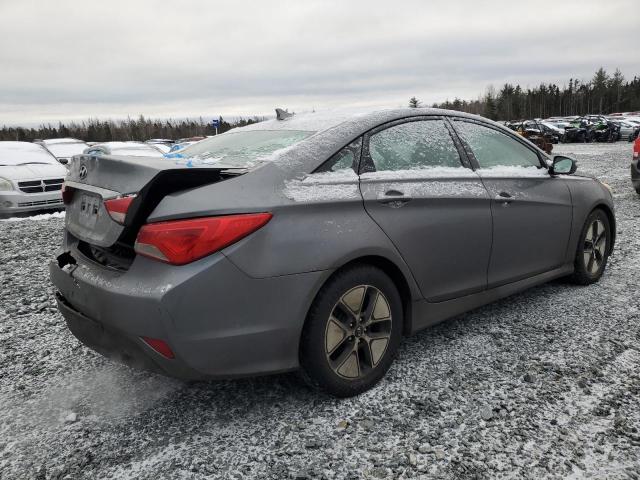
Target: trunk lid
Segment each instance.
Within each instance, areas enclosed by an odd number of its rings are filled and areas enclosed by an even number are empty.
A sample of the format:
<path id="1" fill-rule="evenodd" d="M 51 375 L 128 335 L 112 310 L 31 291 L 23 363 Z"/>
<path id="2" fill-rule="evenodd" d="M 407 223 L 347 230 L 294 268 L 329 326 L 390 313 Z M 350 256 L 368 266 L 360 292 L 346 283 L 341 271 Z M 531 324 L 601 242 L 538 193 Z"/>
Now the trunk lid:
<path id="1" fill-rule="evenodd" d="M 137 157 L 80 155 L 75 157 L 70 164 L 69 172 L 64 186 L 72 191 L 66 207 L 65 221 L 67 230 L 80 241 L 102 249 L 115 247 L 128 248 L 132 246 L 140 226 L 145 222 L 147 217 L 165 196 L 175 192 L 216 182 L 243 172 L 236 172 L 208 167 L 191 167 L 173 159 L 154 157 Z M 130 195 L 136 195 L 129 209 L 123 225 L 112 219 L 105 206 L 105 201 Z"/>

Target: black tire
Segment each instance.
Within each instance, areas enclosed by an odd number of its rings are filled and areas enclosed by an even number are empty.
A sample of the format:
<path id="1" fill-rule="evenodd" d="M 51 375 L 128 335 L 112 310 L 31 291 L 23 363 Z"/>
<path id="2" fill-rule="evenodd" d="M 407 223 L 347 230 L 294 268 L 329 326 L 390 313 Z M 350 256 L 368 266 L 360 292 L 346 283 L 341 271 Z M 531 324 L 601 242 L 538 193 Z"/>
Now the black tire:
<path id="1" fill-rule="evenodd" d="M 596 209 L 588 216 L 582 229 L 574 261 L 574 273 L 570 276 L 570 281 L 576 284 L 583 285 L 589 285 L 598 281 L 604 272 L 611 249 L 612 236 L 611 227 L 608 217 L 602 209 Z M 594 234 L 594 224 L 599 221 L 605 230 L 600 234 Z M 603 238 L 606 243 L 602 246 L 594 248 L 594 244 L 599 245 L 599 238 Z"/>
<path id="2" fill-rule="evenodd" d="M 401 297 L 392 280 L 380 269 L 370 265 L 362 264 L 340 271 L 330 278 L 317 295 L 308 313 L 302 334 L 299 354 L 302 378 L 312 387 L 326 392 L 337 397 L 348 397 L 360 394 L 374 386 L 386 373 L 393 361 L 402 337 L 403 313 Z M 348 309 L 345 300 L 349 295 L 357 297 L 363 287 L 359 312 L 365 310 L 361 317 L 368 316 L 375 325 L 360 320 L 360 314 Z M 357 377 L 347 378 L 339 373 L 346 364 L 354 365 L 355 361 Z M 387 307 L 386 314 L 375 319 L 379 301 L 383 313 Z M 336 325 L 338 325 L 338 343 L 332 341 L 330 335 L 335 339 Z M 385 347 L 380 347 L 382 340 L 381 335 L 387 336 Z M 330 319 L 341 317 L 339 323 Z M 355 370 L 344 368 L 351 373 Z"/>

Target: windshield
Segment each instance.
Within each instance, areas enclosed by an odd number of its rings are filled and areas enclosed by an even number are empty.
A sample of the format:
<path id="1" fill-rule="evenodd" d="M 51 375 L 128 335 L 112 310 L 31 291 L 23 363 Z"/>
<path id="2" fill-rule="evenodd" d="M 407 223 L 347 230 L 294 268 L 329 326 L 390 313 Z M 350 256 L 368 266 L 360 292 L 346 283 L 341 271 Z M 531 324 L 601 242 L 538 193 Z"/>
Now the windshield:
<path id="1" fill-rule="evenodd" d="M 2 145 L 3 142 L 0 142 L 0 166 L 14 166 L 26 164 L 32 164 L 36 163 L 41 164 L 54 164 L 59 165 L 56 159 L 42 147 L 32 144 L 24 144 Z"/>
<path id="2" fill-rule="evenodd" d="M 80 142 L 73 143 L 69 142 L 70 143 L 56 143 L 47 145 L 47 149 L 57 157 L 69 157 L 80 154 L 87 148 L 87 144 Z"/>
<path id="3" fill-rule="evenodd" d="M 316 132 L 310 131 L 286 130 L 253 130 L 247 131 L 229 132 L 203 140 L 167 156 L 171 158 L 185 158 L 201 160 L 206 164 L 213 164 L 230 168 L 248 168 L 257 162 L 268 161 L 268 156 L 280 149 L 291 146 L 305 139 Z"/>

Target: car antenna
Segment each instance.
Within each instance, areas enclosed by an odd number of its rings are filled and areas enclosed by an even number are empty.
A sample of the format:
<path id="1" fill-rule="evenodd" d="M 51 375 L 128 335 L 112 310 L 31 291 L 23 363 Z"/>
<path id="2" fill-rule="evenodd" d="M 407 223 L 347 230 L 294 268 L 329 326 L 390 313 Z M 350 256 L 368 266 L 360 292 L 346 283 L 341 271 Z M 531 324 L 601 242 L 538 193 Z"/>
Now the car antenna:
<path id="1" fill-rule="evenodd" d="M 277 120 L 284 120 L 293 116 L 295 114 L 291 113 L 287 112 L 287 111 L 280 108 L 276 108 L 275 110 L 276 112 L 276 116 Z"/>

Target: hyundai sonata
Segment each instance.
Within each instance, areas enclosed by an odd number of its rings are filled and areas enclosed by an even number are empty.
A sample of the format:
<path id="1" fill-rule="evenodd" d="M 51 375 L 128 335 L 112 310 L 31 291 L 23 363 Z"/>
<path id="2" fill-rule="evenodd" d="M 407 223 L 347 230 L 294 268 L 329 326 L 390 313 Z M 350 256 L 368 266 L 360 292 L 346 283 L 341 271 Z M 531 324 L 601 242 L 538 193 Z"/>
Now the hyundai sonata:
<path id="1" fill-rule="evenodd" d="M 594 179 L 575 175 L 576 163 L 563 155 L 551 158 L 516 133 L 483 118 L 450 111 L 417 108 L 354 114 L 291 114 L 278 110 L 278 118 L 230 131 L 187 147 L 172 159 L 84 155 L 72 163 L 63 194 L 67 207 L 64 244 L 49 270 L 58 292 L 58 305 L 74 335 L 94 350 L 127 363 L 185 379 L 230 377 L 300 370 L 310 384 L 338 396 L 355 395 L 373 386 L 389 368 L 403 336 L 453 316 L 552 279 L 566 277 L 583 286 L 597 281 L 602 276 L 616 236 L 612 196 L 607 186 Z"/>

